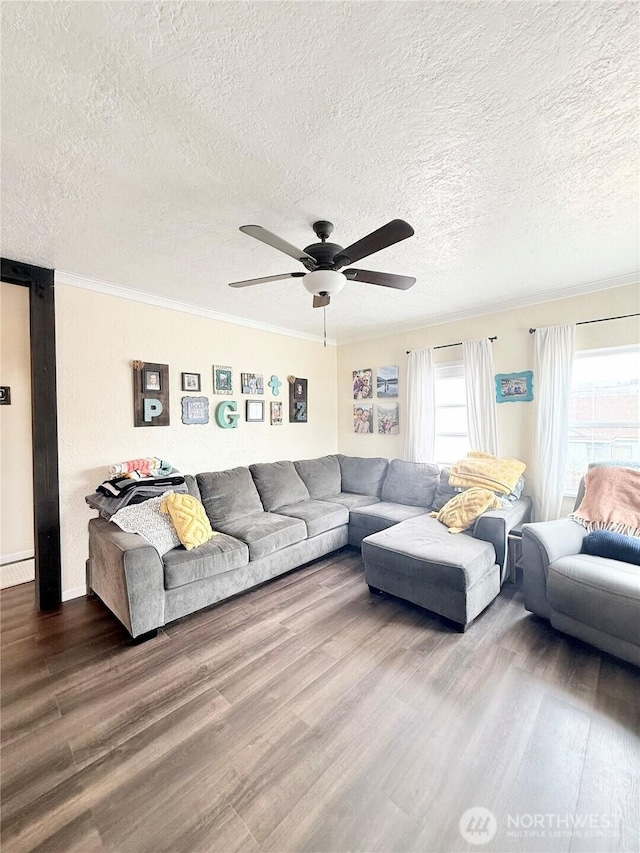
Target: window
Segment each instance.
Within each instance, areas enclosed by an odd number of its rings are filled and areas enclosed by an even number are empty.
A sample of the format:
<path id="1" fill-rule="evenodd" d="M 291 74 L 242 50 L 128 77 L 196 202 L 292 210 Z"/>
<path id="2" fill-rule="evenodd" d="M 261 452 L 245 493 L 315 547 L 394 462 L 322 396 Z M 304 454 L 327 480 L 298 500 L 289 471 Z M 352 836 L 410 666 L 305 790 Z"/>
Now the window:
<path id="1" fill-rule="evenodd" d="M 435 371 L 435 406 L 436 404 L 434 459 L 439 465 L 451 465 L 468 454 L 470 447 L 467 419 L 467 408 L 464 366 L 462 362 L 436 364 Z"/>
<path id="2" fill-rule="evenodd" d="M 580 480 L 591 462 L 613 460 L 640 460 L 640 405 L 639 390 L 640 368 L 640 346 L 579 352 L 574 355 L 571 397 L 568 456 L 565 477 L 565 494 L 576 494 Z"/>

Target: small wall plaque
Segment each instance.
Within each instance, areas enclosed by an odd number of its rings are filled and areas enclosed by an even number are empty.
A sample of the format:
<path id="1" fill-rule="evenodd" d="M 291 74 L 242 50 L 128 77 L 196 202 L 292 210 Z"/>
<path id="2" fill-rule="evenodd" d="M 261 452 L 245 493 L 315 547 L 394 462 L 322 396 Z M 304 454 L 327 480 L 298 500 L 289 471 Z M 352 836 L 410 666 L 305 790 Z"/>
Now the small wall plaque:
<path id="1" fill-rule="evenodd" d="M 0 405 L 11 405 L 11 391 L 10 386 L 0 386 Z"/>

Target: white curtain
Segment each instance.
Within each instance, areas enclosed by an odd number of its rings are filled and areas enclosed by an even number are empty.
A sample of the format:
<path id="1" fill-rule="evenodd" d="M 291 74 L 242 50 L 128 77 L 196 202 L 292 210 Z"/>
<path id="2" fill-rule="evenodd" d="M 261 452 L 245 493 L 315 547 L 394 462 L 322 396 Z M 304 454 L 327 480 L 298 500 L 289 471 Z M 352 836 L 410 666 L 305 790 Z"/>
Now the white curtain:
<path id="1" fill-rule="evenodd" d="M 417 462 L 429 462 L 433 460 L 435 433 L 435 365 L 433 349 L 410 351 L 408 361 L 407 390 L 407 414 L 405 440 L 405 460 Z"/>
<path id="2" fill-rule="evenodd" d="M 463 343 L 463 354 L 467 400 L 467 418 L 471 449 L 499 456 L 499 448 L 496 409 L 495 369 L 491 342 L 486 338 L 481 340 Z"/>
<path id="3" fill-rule="evenodd" d="M 534 505 L 535 521 L 545 521 L 560 518 L 568 443 L 569 416 L 573 352 L 574 324 L 537 329 L 535 333 L 534 372 L 534 396 L 536 403 L 535 457 L 534 470 Z"/>

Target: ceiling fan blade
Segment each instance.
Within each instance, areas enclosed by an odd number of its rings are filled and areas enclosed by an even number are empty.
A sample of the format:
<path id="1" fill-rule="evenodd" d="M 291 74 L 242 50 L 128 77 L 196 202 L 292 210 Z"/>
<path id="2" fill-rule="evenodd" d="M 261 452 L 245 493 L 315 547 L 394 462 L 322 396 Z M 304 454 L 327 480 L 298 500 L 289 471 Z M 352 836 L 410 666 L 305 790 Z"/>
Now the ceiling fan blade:
<path id="1" fill-rule="evenodd" d="M 330 296 L 328 295 L 323 296 L 315 295 L 313 297 L 313 307 L 316 308 L 320 307 L 324 307 L 330 304 Z"/>
<path id="2" fill-rule="evenodd" d="M 350 268 L 342 272 L 349 279 L 402 290 L 406 290 L 412 287 L 417 280 L 413 277 L 405 276 L 373 271 Z"/>
<path id="3" fill-rule="evenodd" d="M 307 266 L 311 266 L 316 267 L 316 261 L 312 256 L 264 228 L 257 225 L 243 225 L 239 230 L 284 253 L 302 262 Z"/>
<path id="4" fill-rule="evenodd" d="M 355 243 L 340 251 L 334 259 L 334 268 L 338 268 L 353 263 L 407 238 L 415 234 L 413 229 L 406 221 L 395 219 Z"/>
<path id="5" fill-rule="evenodd" d="M 307 273 L 299 272 L 294 272 L 292 273 L 276 275 L 229 283 L 229 287 L 239 288 L 270 282 L 293 278 L 304 277 Z"/>

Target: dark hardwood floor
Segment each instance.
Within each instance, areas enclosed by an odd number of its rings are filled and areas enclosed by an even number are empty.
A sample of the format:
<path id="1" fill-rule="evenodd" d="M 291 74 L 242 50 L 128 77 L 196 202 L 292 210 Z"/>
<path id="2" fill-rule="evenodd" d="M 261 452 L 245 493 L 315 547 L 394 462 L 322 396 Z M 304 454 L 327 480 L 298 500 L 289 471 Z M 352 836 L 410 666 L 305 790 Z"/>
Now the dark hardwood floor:
<path id="1" fill-rule="evenodd" d="M 2 850 L 89 853 L 174 853 L 248 851 L 639 851 L 640 671 L 554 630 L 524 611 L 520 586 L 507 584 L 498 598 L 464 635 L 429 613 L 393 599 L 371 596 L 364 582 L 359 552 L 348 549 L 227 602 L 164 628 L 156 639 L 136 647 L 127 642 L 126 632 L 96 599 L 75 599 L 48 616 L 35 611 L 33 584 L 7 590 L 2 593 Z M 498 824 L 494 838 L 480 847 L 462 838 L 458 825 L 463 812 L 476 805 L 492 810 Z M 576 818 L 584 823 L 577 832 L 570 829 Z"/>

